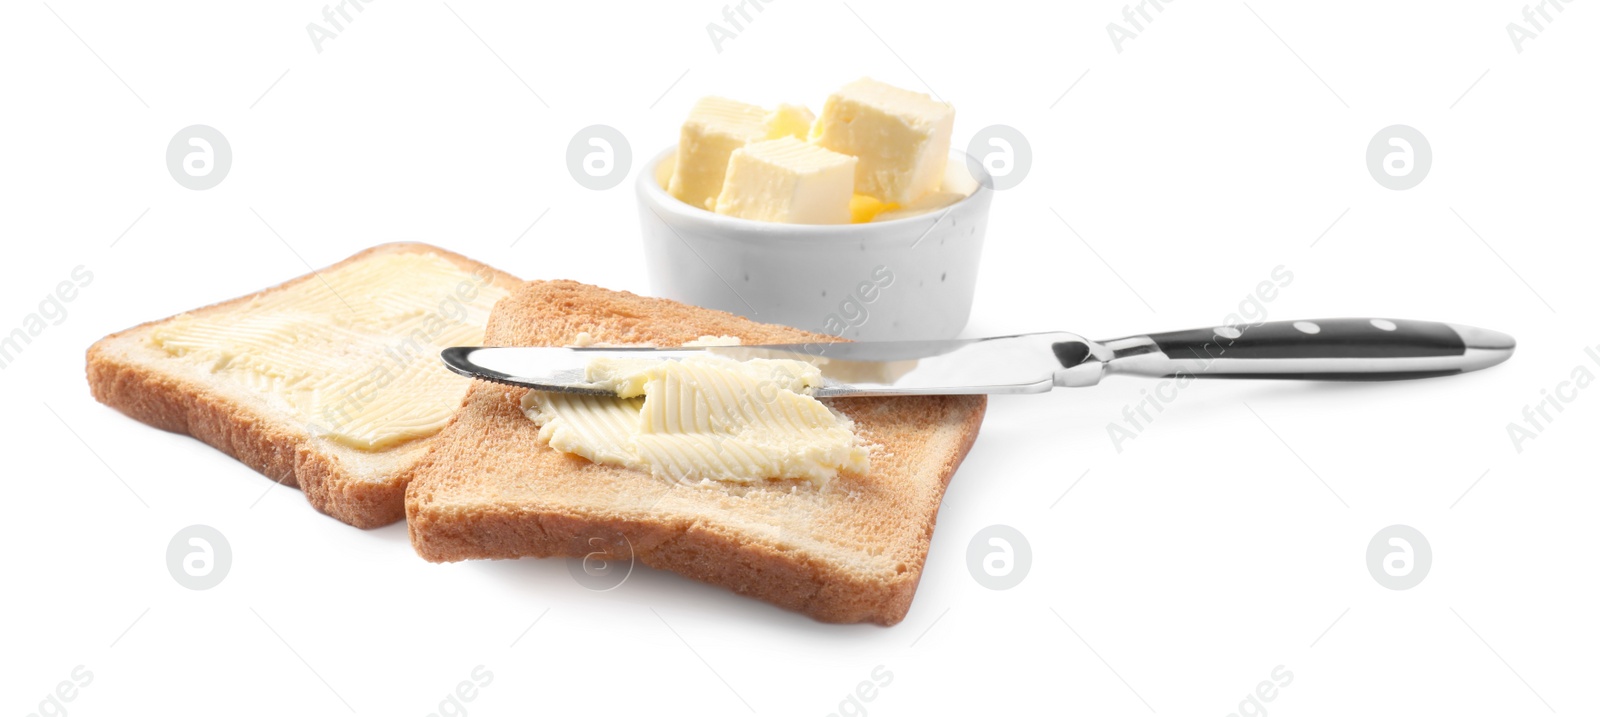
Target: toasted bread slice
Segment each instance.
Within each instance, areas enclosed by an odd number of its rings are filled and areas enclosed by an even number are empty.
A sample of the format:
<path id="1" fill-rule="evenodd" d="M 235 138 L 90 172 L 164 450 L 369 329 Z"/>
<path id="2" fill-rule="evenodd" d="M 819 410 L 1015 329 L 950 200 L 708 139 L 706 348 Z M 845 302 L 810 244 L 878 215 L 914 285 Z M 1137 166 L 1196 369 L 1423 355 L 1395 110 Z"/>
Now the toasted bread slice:
<path id="1" fill-rule="evenodd" d="M 122 331 L 96 342 L 87 352 L 87 378 L 95 399 L 151 426 L 196 437 L 280 483 L 299 487 L 316 509 L 355 527 L 375 527 L 395 522 L 404 516 L 404 490 L 412 471 L 432 440 L 428 427 L 410 426 L 404 438 L 356 445 L 330 438 L 322 416 L 308 414 L 288 398 L 294 388 L 278 390 L 260 375 L 229 371 L 236 359 L 224 352 L 176 354 L 157 340 L 167 333 L 200 323 L 215 336 L 232 331 L 245 335 L 291 297 L 309 295 L 318 299 L 317 307 L 305 309 L 358 317 L 361 311 L 384 311 L 379 302 L 400 300 L 425 306 L 438 301 L 437 315 L 416 308 L 404 315 L 409 336 L 394 336 L 392 346 L 352 328 L 351 342 L 310 343 L 292 331 L 250 339 L 258 349 L 305 361 L 314 370 L 368 366 L 406 378 L 418 371 L 444 370 L 428 337 L 479 336 L 492 302 L 521 283 L 513 276 L 448 251 L 420 243 L 393 243 L 369 248 L 333 266 L 256 293 Z M 401 254 L 440 259 L 463 272 L 462 294 L 454 306 L 420 288 L 389 286 L 381 297 L 357 287 L 339 292 L 340 276 L 378 275 L 384 261 L 434 260 Z M 360 391 L 361 400 L 371 402 L 377 391 L 400 390 L 362 384 L 359 373 L 341 391 Z M 429 381 L 458 381 L 461 396 L 472 381 L 450 375 Z M 364 425 L 376 436 L 386 430 L 381 416 Z M 413 327 L 434 320 L 438 322 L 419 335 Z M 359 339 L 367 339 L 368 355 L 358 351 Z M 379 345 L 390 352 L 381 358 L 372 352 Z M 453 272 L 446 266 L 437 275 Z"/>
<path id="2" fill-rule="evenodd" d="M 853 420 L 858 434 L 875 447 L 868 475 L 841 474 L 821 489 L 791 481 L 741 486 L 707 481 L 688 485 L 558 452 L 539 442 L 537 426 L 519 409 L 525 389 L 480 382 L 471 388 L 463 405 L 419 466 L 406 496 L 411 543 L 422 557 L 435 562 L 480 558 L 579 556 L 628 557 L 832 622 L 897 623 L 905 616 L 922 572 L 943 491 L 975 439 L 987 404 L 983 396 L 844 399 L 829 404 Z M 563 281 L 529 283 L 497 304 L 488 324 L 487 345 L 570 345 L 584 332 L 597 342 L 675 346 L 707 334 L 736 336 L 746 344 L 833 341 L 831 337 L 668 301 Z"/>

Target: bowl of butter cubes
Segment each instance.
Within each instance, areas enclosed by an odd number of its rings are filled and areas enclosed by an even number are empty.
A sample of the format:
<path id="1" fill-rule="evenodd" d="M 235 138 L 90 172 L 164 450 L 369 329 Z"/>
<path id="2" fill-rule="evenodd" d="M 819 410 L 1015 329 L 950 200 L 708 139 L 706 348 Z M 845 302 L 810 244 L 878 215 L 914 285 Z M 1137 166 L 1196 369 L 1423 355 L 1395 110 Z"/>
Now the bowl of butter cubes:
<path id="1" fill-rule="evenodd" d="M 652 294 L 849 340 L 951 339 L 964 328 L 970 312 L 993 185 L 981 164 L 950 148 L 955 108 L 926 95 L 865 78 L 849 83 L 826 98 L 818 114 L 799 104 L 768 108 L 719 97 L 699 99 L 682 125 L 678 144 L 659 153 L 639 172 L 637 192 L 645 258 Z"/>

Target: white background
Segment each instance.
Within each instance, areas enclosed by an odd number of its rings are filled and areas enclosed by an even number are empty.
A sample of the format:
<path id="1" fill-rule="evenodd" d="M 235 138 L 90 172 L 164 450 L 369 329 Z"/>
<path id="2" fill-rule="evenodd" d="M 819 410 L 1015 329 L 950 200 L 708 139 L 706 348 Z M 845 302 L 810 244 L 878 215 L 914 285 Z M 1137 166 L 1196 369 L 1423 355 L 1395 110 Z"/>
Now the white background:
<path id="1" fill-rule="evenodd" d="M 427 714 L 479 664 L 495 674 L 468 713 L 830 714 L 880 664 L 894 675 L 865 713 L 1230 714 L 1280 664 L 1295 677 L 1265 708 L 1270 714 L 1594 714 L 1596 522 L 1595 445 L 1600 389 L 1582 391 L 1519 453 L 1506 428 L 1581 365 L 1595 374 L 1596 319 L 1596 8 L 1567 4 L 1519 53 L 1506 33 L 1521 3 L 1171 3 L 1118 52 L 1106 33 L 1122 2 L 970 4 L 776 1 L 718 52 L 706 34 L 722 3 L 373 2 L 318 53 L 305 26 L 322 20 L 322 3 L 129 3 L 9 2 L 0 29 L 5 260 L 0 265 L 0 333 L 12 330 L 79 264 L 94 280 L 0 375 L 7 487 L 0 536 L 7 548 L 0 711 L 27 714 L 80 664 L 95 675 L 67 707 L 70 714 Z M 1119 452 L 1106 429 L 1150 385 L 1136 380 L 992 401 L 981 437 L 949 489 L 915 604 L 898 627 L 827 625 L 668 574 L 641 569 L 611 593 L 583 589 L 560 560 L 431 565 L 413 556 L 403 524 L 361 532 L 314 512 L 302 498 L 191 439 L 150 429 L 92 401 L 82 377 L 84 348 L 112 331 L 262 288 L 391 239 L 432 241 L 528 278 L 568 278 L 646 293 L 631 185 L 591 192 L 568 176 L 564 148 L 577 129 L 602 122 L 626 134 L 639 161 L 671 143 L 690 104 L 704 94 L 818 105 L 831 89 L 862 74 L 938 95 L 957 106 L 956 145 L 996 122 L 1018 128 L 1032 141 L 1033 172 L 995 200 L 969 336 L 1065 328 L 1098 337 L 1217 324 L 1279 264 L 1295 277 L 1268 308 L 1273 319 L 1374 315 L 1445 320 L 1503 329 L 1520 340 L 1516 358 L 1488 372 L 1403 385 L 1194 384 Z M 218 528 L 233 546 L 234 567 L 219 587 L 198 593 L 178 586 L 163 564 L 168 539 L 196 522 Z M 1365 547 L 1379 528 L 1398 523 L 1417 527 L 1432 545 L 1433 569 L 1415 589 L 1392 592 L 1367 574 Z M 212 125 L 231 141 L 234 166 L 219 187 L 193 192 L 168 176 L 164 148 L 180 127 Z M 1367 173 L 1366 144 L 1380 128 L 1399 123 L 1420 129 L 1433 148 L 1431 173 L 1413 190 L 1385 190 Z M 1032 545 L 1032 569 L 1018 588 L 983 589 L 965 566 L 968 540 L 992 523 L 1017 527 Z"/>

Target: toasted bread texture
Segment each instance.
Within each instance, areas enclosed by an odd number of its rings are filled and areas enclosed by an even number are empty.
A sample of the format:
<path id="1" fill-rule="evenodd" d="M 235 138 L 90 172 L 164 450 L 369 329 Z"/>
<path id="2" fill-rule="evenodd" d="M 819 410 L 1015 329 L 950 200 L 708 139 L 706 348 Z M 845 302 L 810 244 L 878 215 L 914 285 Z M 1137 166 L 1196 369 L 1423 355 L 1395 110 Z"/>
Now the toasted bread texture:
<path id="1" fill-rule="evenodd" d="M 418 253 L 438 257 L 506 292 L 521 284 L 515 277 L 457 254 L 421 243 L 396 243 L 374 246 L 330 267 L 259 292 L 118 332 L 95 343 L 87 351 L 87 379 L 95 399 L 153 427 L 193 436 L 235 458 L 274 481 L 300 488 L 314 508 L 350 525 L 366 528 L 385 525 L 403 518 L 405 485 L 434 438 L 420 437 L 378 449 L 355 448 L 317 434 L 315 423 L 296 413 L 280 399 L 245 382 L 232 380 L 200 362 L 179 359 L 155 344 L 152 336 L 177 320 L 196 317 L 229 320 L 247 317 L 259 300 L 306 282 L 320 282 L 323 274 L 389 254 Z M 471 382 L 463 377 L 459 385 L 464 396 Z"/>
<path id="2" fill-rule="evenodd" d="M 841 474 L 822 488 L 790 480 L 744 486 L 708 481 L 686 484 L 561 453 L 538 441 L 538 428 L 519 408 L 525 389 L 482 382 L 473 385 L 464 403 L 418 467 L 407 493 L 407 519 L 413 547 L 428 561 L 555 556 L 637 560 L 830 622 L 896 624 L 906 615 L 921 576 L 943 491 L 977 436 L 987 403 L 983 396 L 841 399 L 828 404 L 852 419 L 859 436 L 874 445 L 871 469 L 863 475 Z M 754 321 L 722 312 L 565 281 L 531 282 L 499 302 L 489 320 L 487 345 L 559 346 L 573 344 L 583 332 L 597 342 L 677 346 L 706 334 L 734 336 L 749 344 L 835 341 L 832 337 Z"/>

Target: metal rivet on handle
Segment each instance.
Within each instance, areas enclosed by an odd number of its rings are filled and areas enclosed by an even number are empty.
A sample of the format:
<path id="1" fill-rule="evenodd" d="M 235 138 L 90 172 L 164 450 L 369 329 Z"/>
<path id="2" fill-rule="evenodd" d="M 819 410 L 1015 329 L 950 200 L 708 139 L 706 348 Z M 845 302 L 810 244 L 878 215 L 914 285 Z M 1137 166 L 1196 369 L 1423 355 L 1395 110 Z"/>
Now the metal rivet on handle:
<path id="1" fill-rule="evenodd" d="M 1370 322 L 1372 326 L 1384 331 L 1393 331 L 1397 330 L 1396 324 L 1391 321 L 1383 319 L 1371 319 Z"/>
<path id="2" fill-rule="evenodd" d="M 1307 321 L 1298 321 L 1293 323 L 1294 328 L 1306 334 L 1316 334 L 1320 332 L 1320 327 L 1315 323 Z"/>

